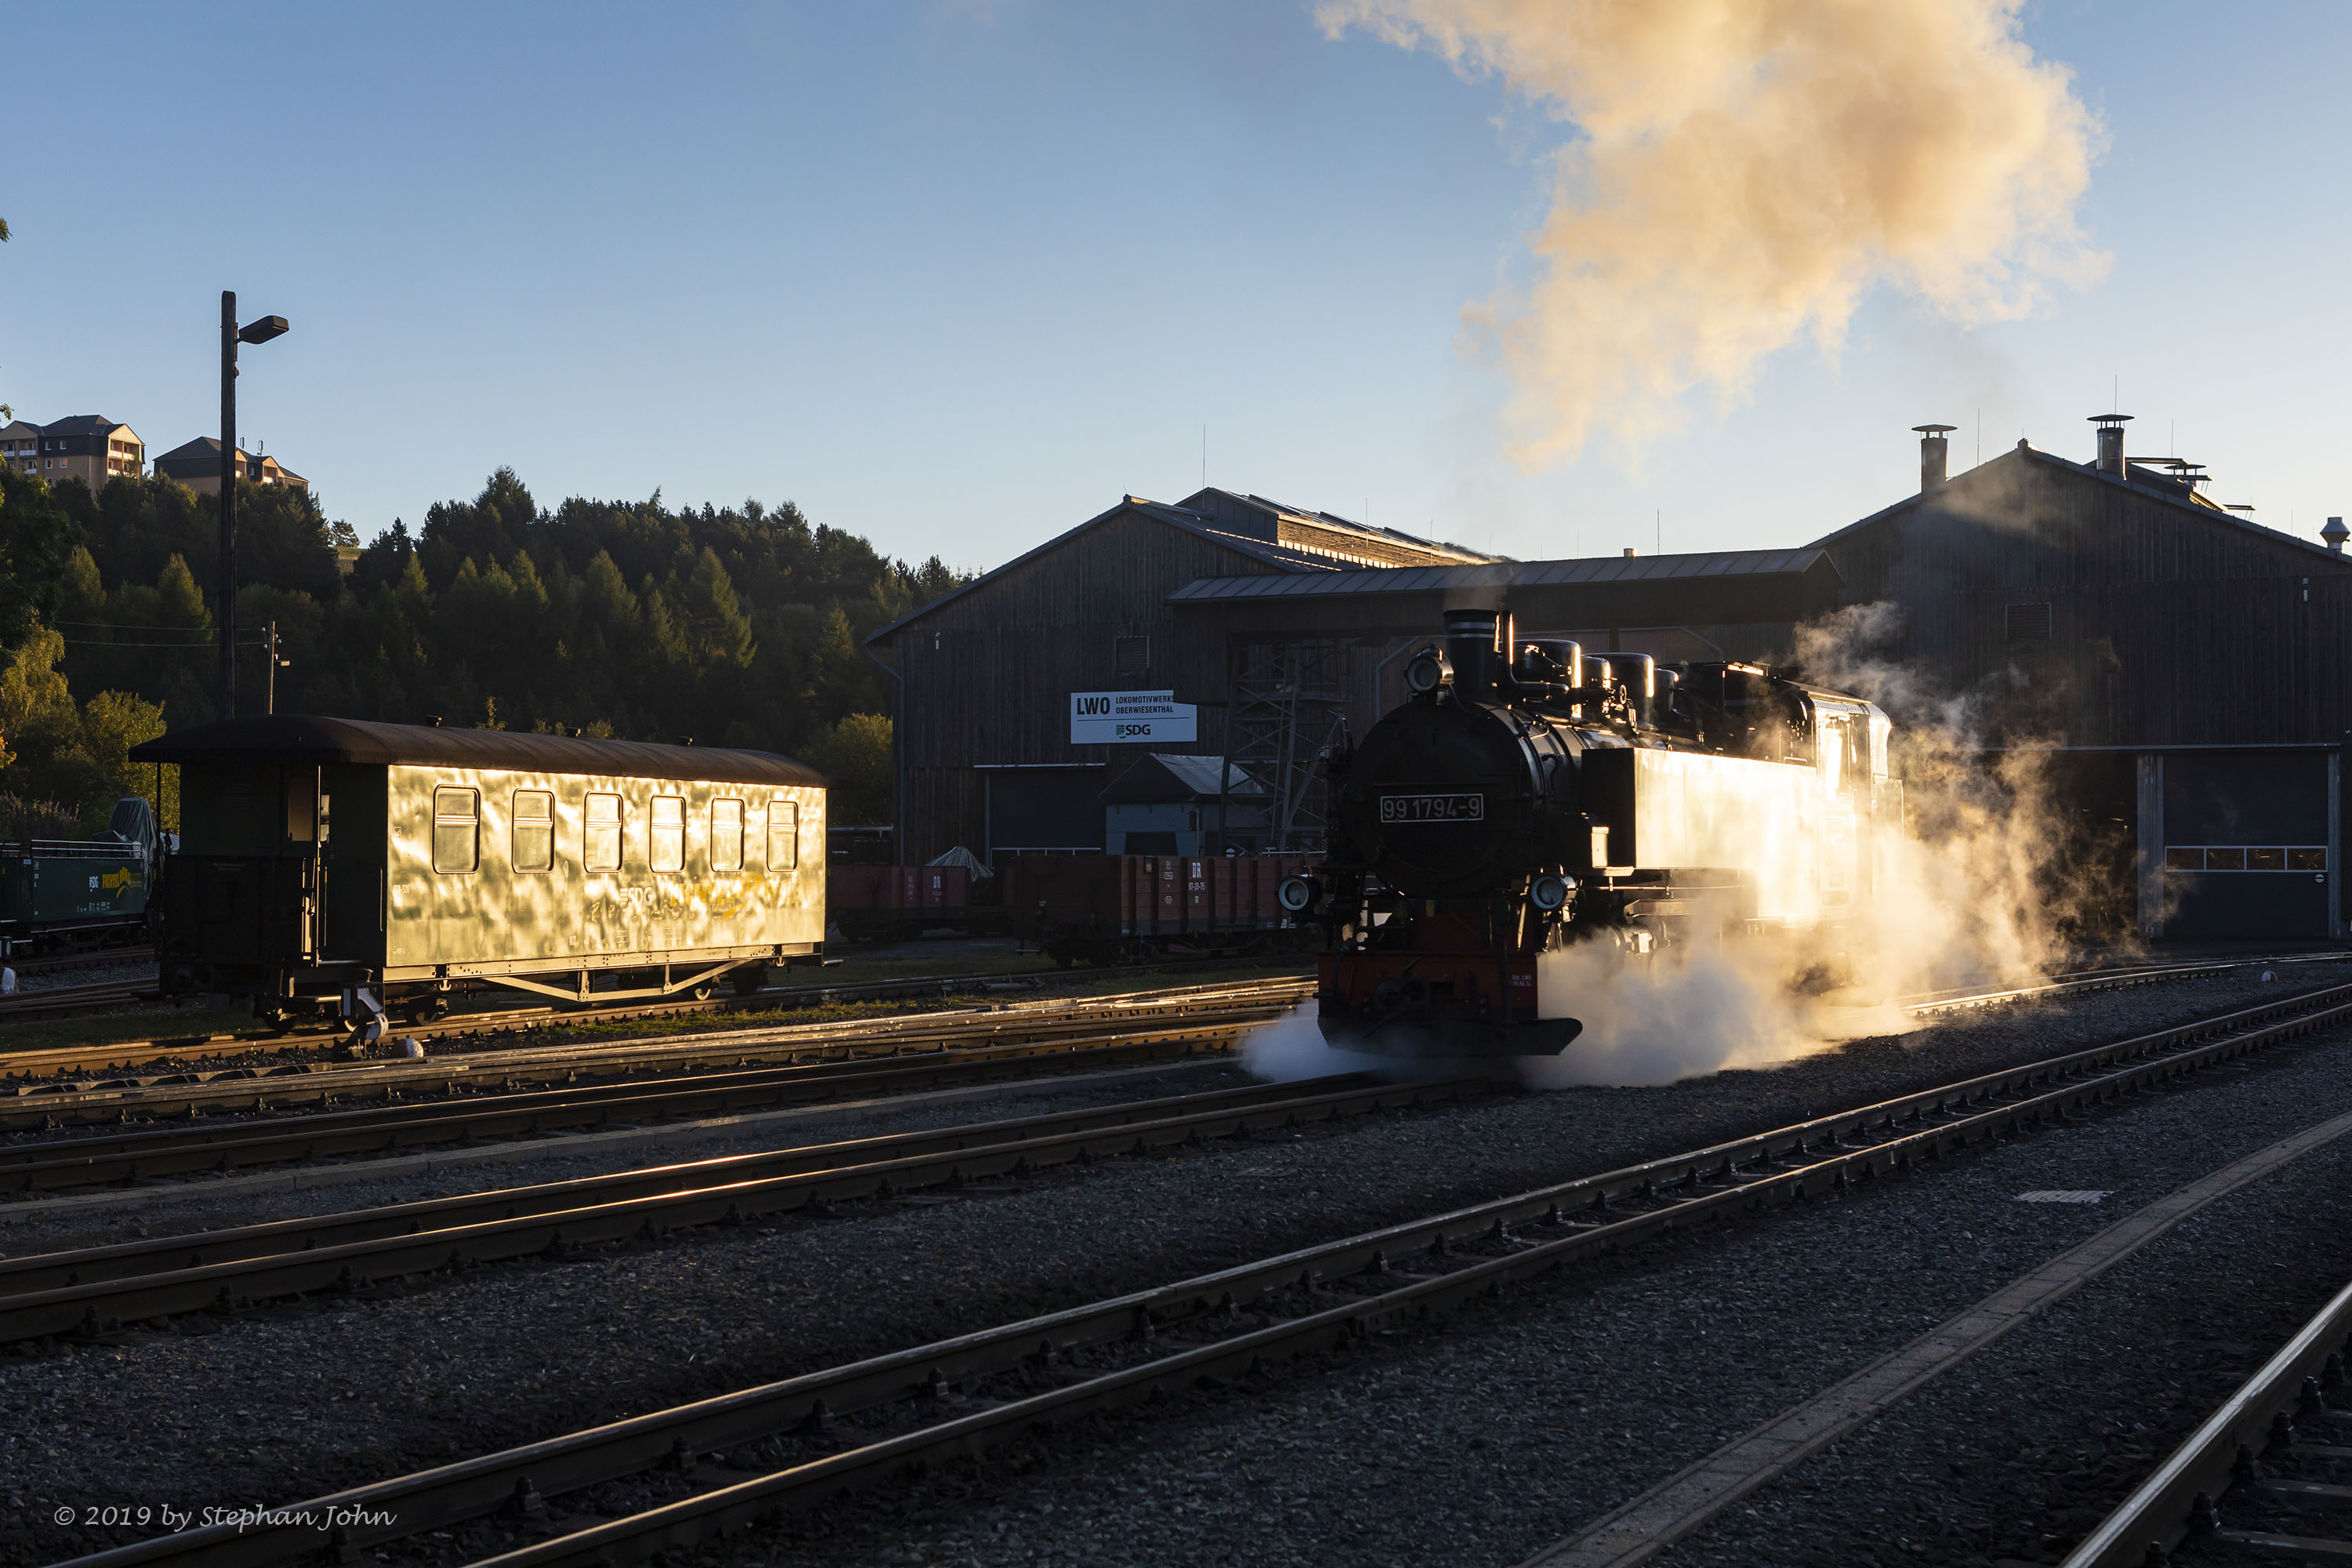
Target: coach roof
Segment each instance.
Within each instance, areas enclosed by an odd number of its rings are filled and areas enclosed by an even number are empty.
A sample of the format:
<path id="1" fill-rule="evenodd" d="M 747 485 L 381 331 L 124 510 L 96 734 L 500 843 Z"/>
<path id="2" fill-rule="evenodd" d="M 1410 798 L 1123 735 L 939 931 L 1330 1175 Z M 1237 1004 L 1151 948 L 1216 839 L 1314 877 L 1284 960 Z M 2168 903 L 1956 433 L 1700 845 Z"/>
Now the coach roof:
<path id="1" fill-rule="evenodd" d="M 131 749 L 132 762 L 184 763 L 414 764 L 486 770 L 823 787 L 829 782 L 824 773 L 787 756 L 765 752 L 381 722 L 297 714 L 275 714 L 236 719 L 178 731 Z"/>

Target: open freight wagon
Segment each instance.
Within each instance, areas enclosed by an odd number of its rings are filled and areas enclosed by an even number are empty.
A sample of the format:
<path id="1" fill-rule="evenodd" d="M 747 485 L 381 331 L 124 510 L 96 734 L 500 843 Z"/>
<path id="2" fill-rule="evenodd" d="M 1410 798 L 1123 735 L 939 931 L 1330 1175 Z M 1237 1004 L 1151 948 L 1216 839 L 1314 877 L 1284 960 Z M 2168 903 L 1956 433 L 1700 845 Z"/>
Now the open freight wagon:
<path id="1" fill-rule="evenodd" d="M 128 796 L 117 803 L 104 834 L 90 840 L 22 839 L 0 843 L 0 956 L 142 941 L 149 935 L 152 900 L 164 844 L 149 801 Z"/>
<path id="2" fill-rule="evenodd" d="M 1302 855 L 1232 858 L 1167 856 L 1026 855 L 1000 858 L 1005 910 L 1016 935 L 1066 967 L 1081 960 L 1097 964 L 1139 962 L 1161 954 L 1296 951 L 1307 936 L 1277 898 L 1284 879 L 1308 870 L 1316 862 Z"/>
<path id="3" fill-rule="evenodd" d="M 836 863 L 827 867 L 827 912 L 844 940 L 877 942 L 909 939 L 933 929 L 971 930 L 974 915 L 971 873 L 963 867 Z"/>

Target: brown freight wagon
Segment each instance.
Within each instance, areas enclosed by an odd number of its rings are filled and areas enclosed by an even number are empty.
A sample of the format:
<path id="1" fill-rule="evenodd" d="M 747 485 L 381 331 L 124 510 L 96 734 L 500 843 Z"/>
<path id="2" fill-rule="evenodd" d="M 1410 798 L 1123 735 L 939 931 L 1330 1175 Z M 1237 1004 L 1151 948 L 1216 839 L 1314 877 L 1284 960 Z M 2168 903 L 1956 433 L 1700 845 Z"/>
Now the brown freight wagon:
<path id="1" fill-rule="evenodd" d="M 1277 889 L 1285 878 L 1310 870 L 1316 862 L 1304 856 L 1234 857 L 1037 855 L 1001 858 L 1006 913 L 1017 936 L 1068 966 L 1081 960 L 1099 964 L 1142 961 L 1158 954 L 1293 951 L 1305 935 L 1277 900 Z"/>
<path id="2" fill-rule="evenodd" d="M 924 931 L 943 927 L 966 928 L 971 916 L 970 874 L 964 867 L 834 864 L 827 868 L 827 910 L 845 941 L 876 941 L 911 938 Z"/>

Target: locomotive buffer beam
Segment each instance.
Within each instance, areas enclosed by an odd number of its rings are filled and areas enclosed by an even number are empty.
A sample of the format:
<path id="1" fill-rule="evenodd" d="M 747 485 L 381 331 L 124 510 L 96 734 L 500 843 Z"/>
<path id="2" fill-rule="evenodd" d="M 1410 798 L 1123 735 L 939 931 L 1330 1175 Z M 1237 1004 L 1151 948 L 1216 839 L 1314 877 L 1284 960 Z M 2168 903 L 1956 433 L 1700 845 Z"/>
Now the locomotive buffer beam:
<path id="1" fill-rule="evenodd" d="M 1514 1021 L 1507 1024 L 1434 1013 L 1391 1012 L 1371 1015 L 1319 1013 L 1318 1024 L 1326 1044 L 1333 1048 L 1366 1054 L 1427 1059 L 1484 1058 L 1559 1055 L 1582 1033 L 1582 1021 L 1571 1018 Z"/>

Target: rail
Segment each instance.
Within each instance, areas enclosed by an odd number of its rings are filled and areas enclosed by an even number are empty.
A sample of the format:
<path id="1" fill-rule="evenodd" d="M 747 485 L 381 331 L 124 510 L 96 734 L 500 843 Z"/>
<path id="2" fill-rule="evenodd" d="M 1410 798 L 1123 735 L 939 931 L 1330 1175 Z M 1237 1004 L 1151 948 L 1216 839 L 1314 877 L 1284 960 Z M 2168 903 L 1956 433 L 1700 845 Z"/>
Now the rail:
<path id="1" fill-rule="evenodd" d="M 758 1477 L 489 1559 L 500 1568 L 631 1562 L 929 1461 L 977 1452 L 1032 1427 L 1149 1399 L 1154 1390 L 1239 1376 L 1264 1363 L 1442 1313 L 1656 1234 L 1759 1211 L 1932 1163 L 1958 1148 L 2086 1109 L 2352 1017 L 2352 984 L 2322 989 L 1589 1177 L 1584 1176 L 1199 1277 L 331 1494 L 287 1510 L 289 1522 L 184 1531 L 79 1558 L 80 1568 L 274 1563 L 316 1552 L 317 1533 L 292 1518 L 335 1509 L 397 1518 L 394 1526 L 355 1525 L 336 1542 L 346 1552 L 512 1508 L 535 1513 L 541 1497 L 751 1444 L 784 1445 L 852 1415 L 877 1411 L 885 1433 Z M 1063 1385 L 992 1403 L 982 1392 L 1004 1373 L 1063 1376 Z M 1089 1375 L 1070 1364 L 1076 1351 L 1128 1363 Z"/>
<path id="2" fill-rule="evenodd" d="M 2352 1334 L 2352 1286 L 2347 1286 L 2228 1399 L 2139 1487 L 2067 1556 L 2062 1568 L 2136 1568 L 2166 1561 L 2170 1551 L 2193 1535 L 2271 1554 L 2340 1561 L 2352 1557 L 2352 1541 L 2322 1541 L 2221 1527 L 2217 1505 L 2233 1489 L 2282 1492 L 2292 1500 L 2343 1505 L 2352 1500 L 2352 1489 L 2321 1483 L 2265 1481 L 2258 1459 L 2267 1449 L 2292 1446 L 2298 1416 L 2315 1417 L 2328 1410 L 2325 1394 L 2343 1389 L 2343 1353 Z M 2319 1449 L 2327 1458 L 2352 1458 L 2352 1449 Z"/>

